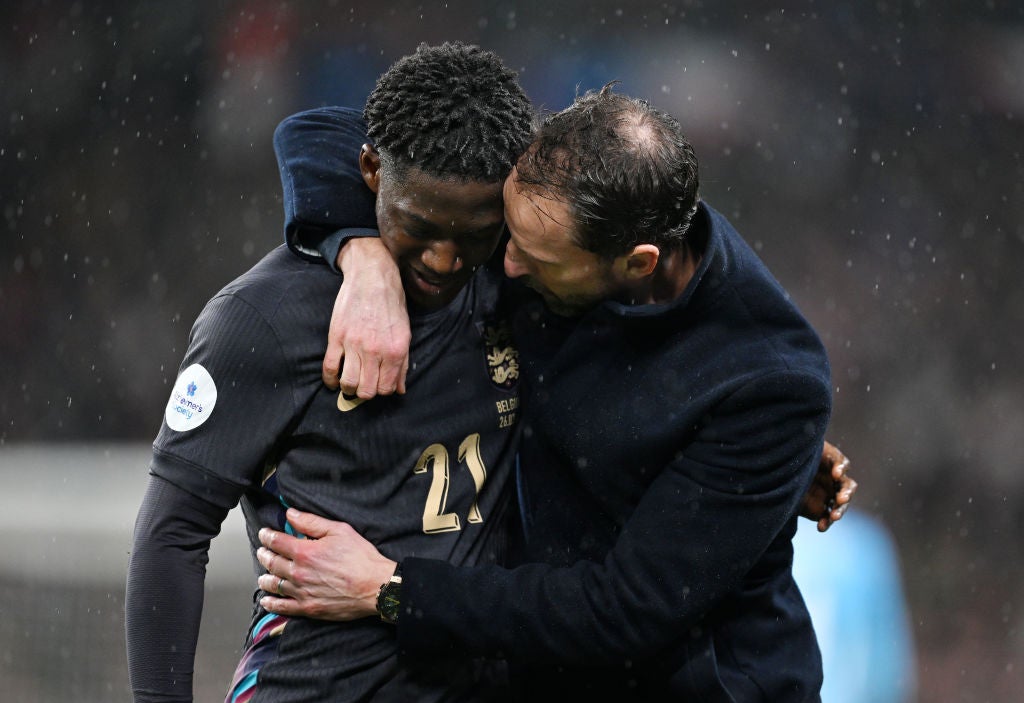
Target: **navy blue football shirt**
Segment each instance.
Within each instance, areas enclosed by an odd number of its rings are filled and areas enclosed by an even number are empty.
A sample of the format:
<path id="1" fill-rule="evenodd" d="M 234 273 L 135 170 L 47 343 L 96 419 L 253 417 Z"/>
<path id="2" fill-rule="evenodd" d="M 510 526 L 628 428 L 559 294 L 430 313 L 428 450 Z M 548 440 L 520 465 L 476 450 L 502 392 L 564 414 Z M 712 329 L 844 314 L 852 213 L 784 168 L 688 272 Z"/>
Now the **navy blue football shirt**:
<path id="1" fill-rule="evenodd" d="M 154 447 L 153 473 L 192 494 L 226 508 L 242 502 L 254 551 L 261 526 L 283 529 L 285 505 L 350 523 L 395 561 L 416 555 L 466 565 L 495 562 L 504 554 L 518 410 L 518 355 L 498 308 L 498 279 L 482 268 L 449 306 L 413 318 L 408 393 L 361 402 L 324 387 L 320 376 L 323 348 L 339 278 L 326 267 L 305 261 L 281 246 L 214 297 L 198 317 Z M 372 692 L 412 700 L 448 700 L 473 689 L 477 683 L 462 661 L 449 662 L 443 669 L 400 667 L 393 627 L 372 619 L 343 624 L 292 618 L 280 634 L 276 654 L 260 668 L 257 700 L 353 700 Z"/>

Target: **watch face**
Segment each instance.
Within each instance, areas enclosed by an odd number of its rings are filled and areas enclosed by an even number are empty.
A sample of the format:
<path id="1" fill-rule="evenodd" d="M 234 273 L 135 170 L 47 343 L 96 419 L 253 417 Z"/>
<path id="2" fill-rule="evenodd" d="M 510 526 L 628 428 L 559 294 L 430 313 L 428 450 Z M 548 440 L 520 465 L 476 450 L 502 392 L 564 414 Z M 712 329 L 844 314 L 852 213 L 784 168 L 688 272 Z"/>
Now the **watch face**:
<path id="1" fill-rule="evenodd" d="M 382 620 L 391 623 L 397 623 L 400 605 L 401 584 L 400 580 L 393 580 L 384 585 L 378 597 L 377 608 Z"/>

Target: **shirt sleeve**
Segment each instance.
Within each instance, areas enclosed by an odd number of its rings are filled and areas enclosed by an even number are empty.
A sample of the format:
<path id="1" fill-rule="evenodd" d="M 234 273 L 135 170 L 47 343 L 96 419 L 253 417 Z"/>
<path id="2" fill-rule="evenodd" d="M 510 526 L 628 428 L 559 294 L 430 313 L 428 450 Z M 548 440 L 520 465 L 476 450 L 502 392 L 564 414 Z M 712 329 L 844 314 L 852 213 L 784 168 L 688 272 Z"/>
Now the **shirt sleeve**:
<path id="1" fill-rule="evenodd" d="M 126 642 L 129 674 L 134 700 L 138 703 L 192 701 L 193 665 L 203 603 L 205 574 L 210 540 L 217 535 L 228 511 L 194 496 L 156 476 L 152 475 L 136 521 L 128 571 L 125 607 Z"/>
<path id="2" fill-rule="evenodd" d="M 325 107 L 297 113 L 283 120 L 276 128 L 273 141 L 281 178 L 285 213 L 285 240 L 291 250 L 300 256 L 313 260 L 325 259 L 333 268 L 338 250 L 345 239 L 352 236 L 369 236 L 376 227 L 375 196 L 363 181 L 358 160 L 361 146 L 369 141 L 365 124 L 359 112 L 349 108 Z"/>
<path id="3" fill-rule="evenodd" d="M 298 414 L 303 402 L 296 384 L 296 363 L 284 352 L 289 340 L 282 339 L 264 315 L 248 302 L 231 293 L 222 293 L 207 304 L 192 329 L 189 346 L 167 405 L 163 424 L 155 442 L 151 472 L 187 491 L 221 507 L 232 508 L 245 490 L 260 486 L 268 459 L 274 456 L 275 446 Z"/>
<path id="4" fill-rule="evenodd" d="M 781 566 L 758 563 L 775 539 L 788 539 L 785 530 L 794 526 L 796 509 L 817 465 L 830 406 L 828 386 L 815 377 L 780 372 L 767 375 L 744 386 L 714 410 L 703 430 L 649 486 L 603 562 L 582 561 L 563 569 L 535 563 L 509 570 L 494 566 L 460 568 L 438 561 L 410 559 L 403 560 L 403 612 L 398 629 L 401 646 L 421 654 L 446 650 L 501 656 L 524 663 L 587 665 L 618 663 L 664 649 L 701 620 L 723 598 L 736 591 L 753 571 Z"/>
<path id="5" fill-rule="evenodd" d="M 131 682 L 136 701 L 192 701 L 192 670 L 203 601 L 203 591 L 210 539 L 219 533 L 223 520 L 247 489 L 259 486 L 269 457 L 273 457 L 276 443 L 284 436 L 301 406 L 293 375 L 295 370 L 274 327 L 254 305 L 236 295 L 222 292 L 208 303 L 193 326 L 186 355 L 168 401 L 162 426 L 154 445 L 150 483 L 136 521 L 126 595 L 126 638 Z"/>

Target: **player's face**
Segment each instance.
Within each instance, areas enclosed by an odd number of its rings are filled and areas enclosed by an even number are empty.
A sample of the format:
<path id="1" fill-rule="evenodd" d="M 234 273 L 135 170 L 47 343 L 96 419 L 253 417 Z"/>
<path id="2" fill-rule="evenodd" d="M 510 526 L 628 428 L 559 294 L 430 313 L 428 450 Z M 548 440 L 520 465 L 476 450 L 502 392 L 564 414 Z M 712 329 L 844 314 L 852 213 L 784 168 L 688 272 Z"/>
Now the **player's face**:
<path id="1" fill-rule="evenodd" d="M 437 309 L 451 302 L 475 271 L 494 251 L 503 229 L 502 184 L 437 178 L 411 168 L 400 181 L 379 167 L 369 186 L 377 193 L 376 210 L 381 239 L 396 260 L 408 301 L 423 309 Z"/>
<path id="2" fill-rule="evenodd" d="M 578 315 L 611 296 L 618 286 L 611 262 L 577 245 L 573 236 L 569 205 L 518 186 L 514 169 L 504 184 L 505 215 L 510 236 L 504 259 L 505 274 L 512 278 L 522 277 L 526 285 L 540 293 L 548 307 L 557 314 L 567 316 Z"/>

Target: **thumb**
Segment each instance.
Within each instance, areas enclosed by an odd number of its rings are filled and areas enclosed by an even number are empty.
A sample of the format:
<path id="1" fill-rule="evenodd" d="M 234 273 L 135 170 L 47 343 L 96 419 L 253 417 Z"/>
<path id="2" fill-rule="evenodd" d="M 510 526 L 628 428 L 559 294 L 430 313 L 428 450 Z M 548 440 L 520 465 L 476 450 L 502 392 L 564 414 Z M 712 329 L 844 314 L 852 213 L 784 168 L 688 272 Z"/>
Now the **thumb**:
<path id="1" fill-rule="evenodd" d="M 293 508 L 289 508 L 286 514 L 287 520 L 296 530 L 309 538 L 318 539 L 327 535 L 331 530 L 332 526 L 341 524 L 316 515 L 315 514 L 303 512 Z"/>

